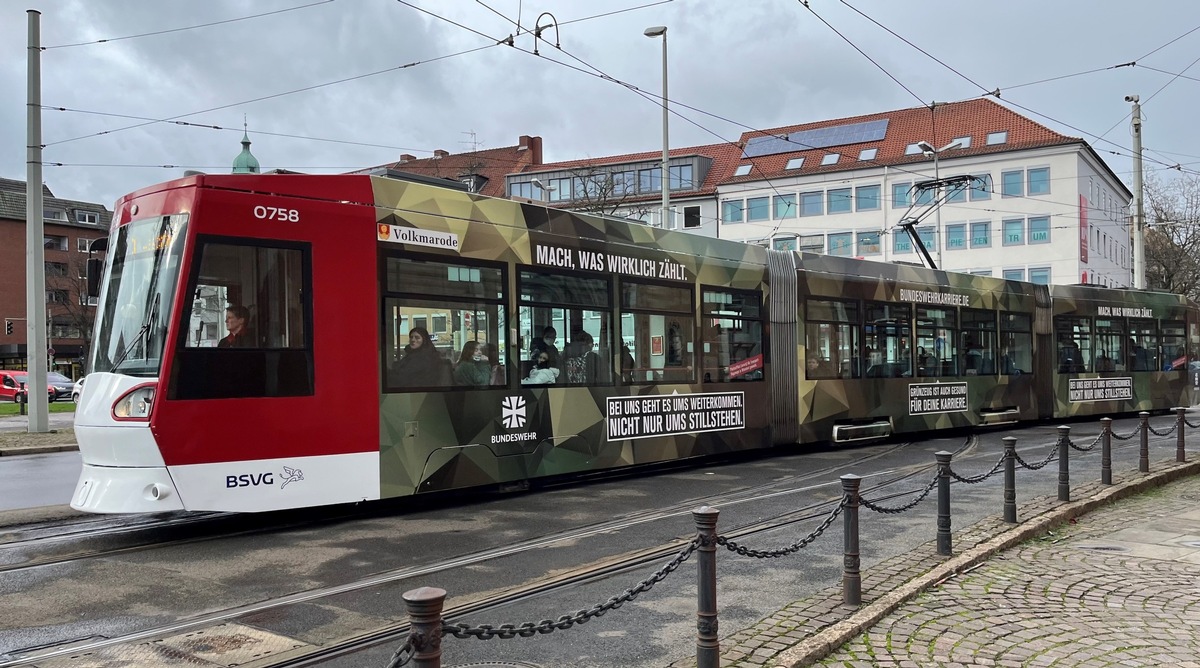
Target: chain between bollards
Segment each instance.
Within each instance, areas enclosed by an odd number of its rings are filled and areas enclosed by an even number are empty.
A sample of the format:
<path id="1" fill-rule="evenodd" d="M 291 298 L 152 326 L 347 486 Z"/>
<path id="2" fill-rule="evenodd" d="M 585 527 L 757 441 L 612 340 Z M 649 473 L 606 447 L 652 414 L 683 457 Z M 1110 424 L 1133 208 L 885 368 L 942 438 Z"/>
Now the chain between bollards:
<path id="1" fill-rule="evenodd" d="M 1176 429 L 1177 433 L 1176 452 L 1176 463 L 1182 463 L 1186 462 L 1185 444 L 1185 419 L 1186 407 L 1176 407 L 1175 409 L 1177 416 Z"/>
<path id="2" fill-rule="evenodd" d="M 718 509 L 704 506 L 692 511 L 700 541 L 700 545 L 697 550 L 698 559 L 697 568 L 697 627 L 696 652 L 697 668 L 719 668 L 719 650 L 717 596 L 717 576 L 716 561 Z"/>
<path id="3" fill-rule="evenodd" d="M 1003 505 L 1004 521 L 1008 523 L 1017 523 L 1015 481 L 1015 470 L 1016 446 L 1017 438 L 1013 437 L 1002 437 L 1004 449 L 1004 480 Z"/>
<path id="4" fill-rule="evenodd" d="M 844 538 L 843 573 L 842 578 L 843 600 L 844 605 L 858 606 L 861 604 L 861 584 L 859 534 L 859 525 L 860 489 L 861 477 L 853 474 L 847 474 L 840 477 L 843 489 L 844 501 L 843 516 Z"/>
<path id="5" fill-rule="evenodd" d="M 1101 472 L 1102 484 L 1107 485 L 1112 485 L 1112 457 L 1111 453 L 1112 431 L 1112 418 L 1101 418 L 1102 428 L 1102 458 L 1101 462 L 1102 468 Z"/>
<path id="6" fill-rule="evenodd" d="M 944 556 L 952 555 L 951 523 L 950 508 L 950 468 L 952 453 L 945 451 L 940 451 L 935 454 L 938 470 L 938 504 L 936 541 L 938 554 Z"/>
<path id="7" fill-rule="evenodd" d="M 1070 501 L 1069 450 L 1069 440 L 1070 426 L 1064 425 L 1057 427 L 1058 435 L 1058 457 L 1059 461 L 1058 478 L 1058 500 L 1065 502 Z"/>
<path id="8" fill-rule="evenodd" d="M 1139 472 L 1146 473 L 1150 472 L 1149 461 L 1149 446 L 1148 442 L 1149 434 L 1149 412 L 1139 412 L 1140 426 Z"/>

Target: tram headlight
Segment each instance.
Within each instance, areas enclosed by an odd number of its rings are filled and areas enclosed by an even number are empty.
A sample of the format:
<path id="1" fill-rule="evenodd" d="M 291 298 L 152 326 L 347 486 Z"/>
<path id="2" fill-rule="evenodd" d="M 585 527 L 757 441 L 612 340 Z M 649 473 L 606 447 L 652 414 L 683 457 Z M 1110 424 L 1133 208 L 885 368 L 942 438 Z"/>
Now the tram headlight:
<path id="1" fill-rule="evenodd" d="M 112 413 L 114 419 L 125 421 L 148 421 L 152 410 L 155 393 L 155 387 L 152 383 L 135 387 L 121 397 L 113 404 Z"/>

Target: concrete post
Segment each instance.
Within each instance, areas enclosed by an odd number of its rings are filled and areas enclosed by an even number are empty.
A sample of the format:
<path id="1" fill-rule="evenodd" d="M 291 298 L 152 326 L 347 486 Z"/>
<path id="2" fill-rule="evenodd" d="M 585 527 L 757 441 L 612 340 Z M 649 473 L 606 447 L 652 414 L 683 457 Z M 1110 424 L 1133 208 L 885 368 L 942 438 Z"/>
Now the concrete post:
<path id="1" fill-rule="evenodd" d="M 1015 482 L 1015 451 L 1017 438 L 1013 437 L 1002 437 L 1004 448 L 1004 481 L 1003 502 L 1004 522 L 1017 524 Z"/>
<path id="2" fill-rule="evenodd" d="M 402 596 L 410 618 L 410 632 L 409 639 L 413 647 L 412 667 L 417 668 L 441 668 L 442 610 L 447 592 L 441 588 L 423 587 L 405 592 Z"/>
<path id="3" fill-rule="evenodd" d="M 1059 461 L 1058 484 L 1058 501 L 1070 502 L 1069 450 L 1069 439 L 1070 427 L 1064 425 L 1057 427 L 1058 435 L 1058 457 Z"/>
<path id="4" fill-rule="evenodd" d="M 1150 471 L 1149 462 L 1149 447 L 1148 443 L 1149 433 L 1149 413 L 1144 411 L 1139 413 L 1140 425 L 1139 472 L 1147 473 Z"/>
<path id="5" fill-rule="evenodd" d="M 844 605 L 861 606 L 861 585 L 859 531 L 859 497 L 861 477 L 853 474 L 847 474 L 840 477 L 843 489 L 845 504 L 843 511 L 844 546 L 842 584 L 843 592 L 843 601 Z"/>
<path id="6" fill-rule="evenodd" d="M 1186 408 L 1182 407 L 1176 407 L 1175 410 L 1177 415 L 1176 430 L 1177 435 L 1176 452 L 1176 463 L 1182 463 L 1186 462 L 1185 444 L 1185 434 L 1186 428 L 1185 419 Z"/>
<path id="7" fill-rule="evenodd" d="M 704 506 L 692 511 L 700 541 L 697 568 L 697 629 L 696 652 L 697 668 L 719 668 L 719 654 L 716 563 L 718 509 Z"/>
<path id="8" fill-rule="evenodd" d="M 1101 473 L 1102 477 L 1102 484 L 1107 485 L 1112 485 L 1112 457 L 1111 453 L 1112 419 L 1106 417 L 1101 419 L 1102 427 L 1102 469 Z"/>
<path id="9" fill-rule="evenodd" d="M 938 502 L 937 525 L 937 554 L 944 556 L 952 556 L 950 502 L 950 493 L 949 489 L 950 481 L 949 471 L 952 453 L 945 451 L 935 453 L 938 469 Z"/>

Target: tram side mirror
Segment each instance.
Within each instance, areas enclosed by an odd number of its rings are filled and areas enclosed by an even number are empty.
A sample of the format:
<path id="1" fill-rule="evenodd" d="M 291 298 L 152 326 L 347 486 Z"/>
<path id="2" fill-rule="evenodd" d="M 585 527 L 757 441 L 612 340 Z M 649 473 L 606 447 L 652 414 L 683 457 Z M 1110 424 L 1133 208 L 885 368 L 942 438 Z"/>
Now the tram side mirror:
<path id="1" fill-rule="evenodd" d="M 86 271 L 87 293 L 89 297 L 94 298 L 99 297 L 100 287 L 100 282 L 103 269 L 103 260 L 98 258 L 90 258 L 87 260 Z"/>

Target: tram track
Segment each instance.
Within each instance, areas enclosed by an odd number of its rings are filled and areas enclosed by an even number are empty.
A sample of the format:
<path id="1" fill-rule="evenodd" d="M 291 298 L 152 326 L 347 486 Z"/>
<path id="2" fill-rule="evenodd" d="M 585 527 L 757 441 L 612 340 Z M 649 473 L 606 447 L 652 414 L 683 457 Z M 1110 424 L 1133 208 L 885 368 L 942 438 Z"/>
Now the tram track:
<path id="1" fill-rule="evenodd" d="M 425 564 L 390 570 L 330 587 L 319 588 L 213 612 L 119 636 L 48 650 L 10 653 L 13 659 L 0 663 L 0 668 L 32 665 L 40 661 L 148 641 L 293 606 L 463 568 L 593 536 L 612 533 L 641 524 L 669 520 L 691 512 L 699 504 L 727 507 L 757 500 L 830 488 L 830 498 L 747 524 L 722 530 L 722 535 L 737 538 L 767 533 L 801 522 L 823 517 L 842 494 L 837 479 L 805 484 L 837 470 L 846 470 L 847 462 L 807 470 L 758 485 L 684 501 L 506 545 Z M 673 555 L 690 539 L 690 535 L 645 548 L 608 556 L 554 575 L 526 582 L 490 595 L 455 598 L 446 609 L 446 617 L 485 612 L 527 598 L 546 594 L 644 566 Z M 337 655 L 349 654 L 402 638 L 407 632 L 407 622 L 397 622 L 357 636 L 320 646 L 309 646 L 310 652 L 292 652 L 277 663 L 259 663 L 255 665 L 313 665 Z M 896 486 L 928 472 L 930 464 L 905 466 L 906 472 L 887 469 L 863 476 L 876 479 L 872 491 Z M 908 444 L 898 443 L 852 462 L 855 467 L 891 454 Z M 970 436 L 957 451 L 968 452 L 978 441 Z M 913 491 L 898 491 L 898 496 Z"/>

